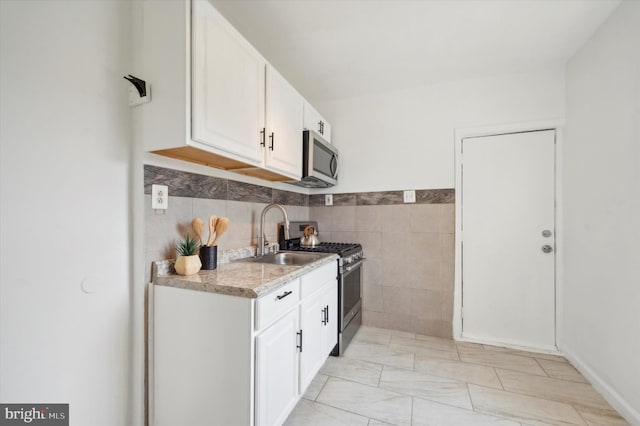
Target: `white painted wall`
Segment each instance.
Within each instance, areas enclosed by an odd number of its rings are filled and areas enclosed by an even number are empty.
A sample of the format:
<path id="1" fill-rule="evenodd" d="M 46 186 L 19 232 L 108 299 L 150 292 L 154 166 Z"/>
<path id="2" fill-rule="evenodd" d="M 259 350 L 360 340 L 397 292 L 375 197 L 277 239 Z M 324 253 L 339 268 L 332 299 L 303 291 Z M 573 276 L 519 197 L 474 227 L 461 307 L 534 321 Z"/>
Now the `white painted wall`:
<path id="1" fill-rule="evenodd" d="M 444 83 L 407 90 L 382 93 L 368 96 L 318 103 L 316 108 L 331 122 L 333 130 L 332 140 L 340 151 L 341 170 L 338 185 L 330 190 L 334 193 L 407 189 L 454 188 L 454 129 L 552 119 L 564 117 L 564 71 L 561 67 L 526 74 L 506 75 Z"/>
<path id="2" fill-rule="evenodd" d="M 567 64 L 567 123 L 564 150 L 564 278 L 563 313 L 560 347 L 631 423 L 640 425 L 640 322 L 638 315 L 640 304 L 640 289 L 637 264 L 640 259 L 640 2 L 625 0 L 593 37 Z"/>
<path id="3" fill-rule="evenodd" d="M 130 173 L 130 110 L 127 104 L 127 82 L 121 77 L 129 72 L 131 3 L 124 1 L 0 1 L 0 143 L 0 402 L 70 403 L 70 425 L 129 425 L 129 404 L 135 401 L 129 391 L 130 315 L 129 295 L 131 270 Z"/>

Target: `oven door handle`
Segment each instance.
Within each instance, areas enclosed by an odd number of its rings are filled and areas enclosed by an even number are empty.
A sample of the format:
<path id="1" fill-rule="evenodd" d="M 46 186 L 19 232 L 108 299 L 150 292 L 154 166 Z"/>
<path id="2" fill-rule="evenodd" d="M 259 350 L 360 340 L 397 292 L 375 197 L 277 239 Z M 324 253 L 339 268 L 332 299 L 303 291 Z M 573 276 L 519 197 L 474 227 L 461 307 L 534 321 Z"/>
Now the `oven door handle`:
<path id="1" fill-rule="evenodd" d="M 345 273 L 349 273 L 354 269 L 355 269 L 361 265 L 366 259 L 367 258 L 362 258 L 354 264 L 348 266 L 344 268 Z"/>

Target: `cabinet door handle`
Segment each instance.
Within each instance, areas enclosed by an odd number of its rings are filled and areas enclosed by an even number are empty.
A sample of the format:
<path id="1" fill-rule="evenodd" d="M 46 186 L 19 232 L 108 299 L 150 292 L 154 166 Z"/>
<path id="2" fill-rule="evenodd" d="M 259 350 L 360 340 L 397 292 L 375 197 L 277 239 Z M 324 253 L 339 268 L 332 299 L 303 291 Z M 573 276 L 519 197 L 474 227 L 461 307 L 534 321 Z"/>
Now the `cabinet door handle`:
<path id="1" fill-rule="evenodd" d="M 286 291 L 281 295 L 276 296 L 276 299 L 279 300 L 280 300 L 286 297 L 291 294 L 292 294 L 292 291 Z"/>
<path id="2" fill-rule="evenodd" d="M 269 147 L 273 152 L 274 148 L 274 140 L 275 140 L 274 136 L 274 132 L 271 132 L 270 136 L 269 137 L 271 141 L 270 147 Z"/>
<path id="3" fill-rule="evenodd" d="M 318 124 L 318 131 L 321 135 L 323 133 L 322 122 L 323 121 L 319 121 Z"/>
<path id="4" fill-rule="evenodd" d="M 296 345 L 296 348 L 299 349 L 299 352 L 302 352 L 303 336 L 303 330 L 300 330 L 296 333 L 298 337 L 299 335 L 299 344 Z"/>
<path id="5" fill-rule="evenodd" d="M 263 147 L 267 146 L 266 145 L 266 129 L 264 128 L 260 131 L 261 139 L 260 145 Z"/>
<path id="6" fill-rule="evenodd" d="M 326 325 L 327 323 L 326 311 L 326 307 L 321 310 L 322 318 L 322 320 L 321 321 L 323 325 Z"/>
<path id="7" fill-rule="evenodd" d="M 325 309 L 326 309 L 326 324 L 330 323 L 329 322 L 329 305 L 327 305 Z"/>

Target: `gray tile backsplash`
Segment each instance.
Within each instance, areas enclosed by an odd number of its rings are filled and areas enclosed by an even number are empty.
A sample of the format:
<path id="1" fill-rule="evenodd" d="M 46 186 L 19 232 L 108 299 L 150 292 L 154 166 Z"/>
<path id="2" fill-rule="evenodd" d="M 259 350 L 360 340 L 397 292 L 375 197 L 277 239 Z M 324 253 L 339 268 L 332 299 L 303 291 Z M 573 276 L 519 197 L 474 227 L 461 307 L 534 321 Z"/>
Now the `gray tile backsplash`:
<path id="1" fill-rule="evenodd" d="M 438 202 L 419 204 L 405 204 L 317 206 L 310 200 L 309 217 L 318 221 L 321 241 L 346 237 L 344 241 L 353 241 L 362 243 L 366 259 L 364 270 L 363 301 L 363 322 L 368 325 L 434 336 L 452 337 L 454 253 L 454 204 L 439 202 L 448 198 L 434 196 L 428 199 Z M 377 198 L 385 203 L 394 196 Z M 368 196 L 367 203 L 377 196 Z M 358 202 L 364 199 L 358 194 Z M 441 194 L 444 190 L 436 190 Z"/>
<path id="2" fill-rule="evenodd" d="M 402 204 L 402 191 L 333 194 L 334 206 L 324 206 L 324 194 L 308 195 L 251 184 L 146 165 L 145 170 L 145 257 L 148 268 L 146 279 L 150 278 L 152 261 L 175 258 L 175 242 L 186 233 L 192 233 L 191 220 L 198 216 L 206 222 L 211 214 L 230 217 L 231 225 L 219 243 L 220 250 L 236 249 L 256 244 L 259 232 L 260 213 L 267 204 L 274 202 L 285 205 L 290 220 L 318 220 L 321 241 L 356 242 L 362 243 L 367 260 L 364 267 L 363 302 L 363 321 L 368 325 L 450 338 L 453 306 L 454 245 L 454 198 L 452 189 L 416 190 L 416 204 Z M 153 183 L 169 185 L 169 209 L 162 215 L 151 209 L 150 189 Z M 279 210 L 268 211 L 265 225 L 267 240 L 277 242 L 277 225 L 282 219 Z M 205 231 L 205 239 L 208 234 L 208 226 Z"/>

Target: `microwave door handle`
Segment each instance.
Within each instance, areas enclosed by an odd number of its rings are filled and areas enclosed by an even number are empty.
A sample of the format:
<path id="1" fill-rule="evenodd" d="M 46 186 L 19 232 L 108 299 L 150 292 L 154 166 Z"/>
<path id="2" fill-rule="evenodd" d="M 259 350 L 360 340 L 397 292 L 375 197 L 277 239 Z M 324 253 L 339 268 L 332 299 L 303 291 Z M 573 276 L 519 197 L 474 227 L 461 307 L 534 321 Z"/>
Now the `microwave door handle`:
<path id="1" fill-rule="evenodd" d="M 335 179 L 337 176 L 339 166 L 338 163 L 337 156 L 334 154 L 331 159 L 330 166 L 330 170 L 332 174 L 332 177 Z M 334 169 L 335 166 L 335 171 Z"/>

